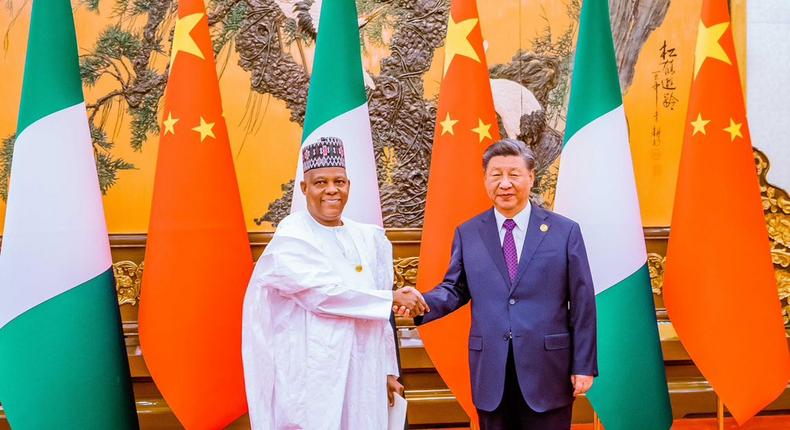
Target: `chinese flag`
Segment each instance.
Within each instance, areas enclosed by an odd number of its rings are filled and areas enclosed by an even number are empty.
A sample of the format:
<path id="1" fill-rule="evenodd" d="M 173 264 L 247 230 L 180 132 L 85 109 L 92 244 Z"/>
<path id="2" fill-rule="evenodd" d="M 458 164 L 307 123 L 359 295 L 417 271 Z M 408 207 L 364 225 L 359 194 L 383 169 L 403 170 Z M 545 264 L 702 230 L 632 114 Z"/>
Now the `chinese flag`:
<path id="1" fill-rule="evenodd" d="M 743 98 L 733 41 L 727 0 L 704 0 L 698 28 L 694 72 L 667 255 L 665 278 L 665 303 L 673 325 L 690 356 L 739 423 L 745 422 L 782 393 L 790 377 L 790 358 L 783 324 Z"/>
<path id="2" fill-rule="evenodd" d="M 172 410 L 186 429 L 222 429 L 247 411 L 241 357 L 241 327 L 243 298 L 252 268 L 252 259 L 220 96 L 206 12 L 202 0 L 180 0 L 171 51 L 170 75 L 166 91 L 145 263 L 139 319 L 141 343 L 146 364 L 154 381 Z"/>
<path id="3" fill-rule="evenodd" d="M 426 203 L 417 286 L 422 291 L 428 291 L 442 281 L 449 262 L 454 230 L 461 223 L 491 207 L 491 203 L 485 192 L 482 160 L 483 150 L 500 138 L 490 85 L 476 0 L 452 0 L 445 46 L 444 75 L 441 84 Z M 428 353 L 436 368 L 474 423 L 477 423 L 476 410 L 472 402 L 468 358 L 468 336 L 471 322 L 469 306 L 419 329 Z"/>

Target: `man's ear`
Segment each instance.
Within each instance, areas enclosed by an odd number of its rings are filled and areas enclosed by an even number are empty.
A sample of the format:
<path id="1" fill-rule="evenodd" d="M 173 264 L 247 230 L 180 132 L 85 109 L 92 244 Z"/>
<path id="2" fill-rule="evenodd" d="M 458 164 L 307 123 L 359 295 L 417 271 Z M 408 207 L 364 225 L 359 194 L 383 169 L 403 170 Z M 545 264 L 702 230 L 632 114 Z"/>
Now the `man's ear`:
<path id="1" fill-rule="evenodd" d="M 303 195 L 306 195 L 306 186 L 307 186 L 305 181 L 303 179 L 300 183 L 300 188 L 302 192 Z"/>

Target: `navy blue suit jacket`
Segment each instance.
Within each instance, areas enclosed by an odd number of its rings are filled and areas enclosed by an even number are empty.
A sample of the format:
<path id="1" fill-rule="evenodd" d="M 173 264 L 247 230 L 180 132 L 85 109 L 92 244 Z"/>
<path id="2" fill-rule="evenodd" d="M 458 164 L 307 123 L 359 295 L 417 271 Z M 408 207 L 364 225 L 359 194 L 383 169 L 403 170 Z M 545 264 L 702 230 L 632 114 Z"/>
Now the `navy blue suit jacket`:
<path id="1" fill-rule="evenodd" d="M 492 208 L 459 226 L 455 232 L 450 263 L 443 282 L 423 296 L 432 311 L 417 319 L 418 324 L 427 323 L 447 315 L 471 301 L 472 320 L 469 341 L 469 358 L 473 399 L 478 410 L 493 411 L 500 404 L 503 394 L 508 346 L 512 342 L 518 380 L 524 399 L 534 411 L 543 412 L 573 403 L 571 375 L 597 375 L 596 316 L 593 284 L 580 228 L 575 222 L 533 204 L 515 281 L 511 285 Z"/>

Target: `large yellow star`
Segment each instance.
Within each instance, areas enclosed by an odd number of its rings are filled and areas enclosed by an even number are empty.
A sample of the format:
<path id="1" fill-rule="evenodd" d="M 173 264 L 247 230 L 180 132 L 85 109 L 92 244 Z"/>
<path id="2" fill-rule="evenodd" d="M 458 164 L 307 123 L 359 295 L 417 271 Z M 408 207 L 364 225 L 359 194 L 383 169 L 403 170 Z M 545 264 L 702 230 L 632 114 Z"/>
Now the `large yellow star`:
<path id="1" fill-rule="evenodd" d="M 709 58 L 717 59 L 727 64 L 732 64 L 726 52 L 719 42 L 720 39 L 728 28 L 730 23 L 724 22 L 706 27 L 700 19 L 698 29 L 698 33 L 696 42 L 695 57 L 695 72 L 694 77 L 696 78 L 704 62 Z"/>
<path id="2" fill-rule="evenodd" d="M 735 140 L 736 137 L 740 137 L 743 138 L 743 136 L 741 132 L 742 123 L 735 123 L 731 117 L 730 122 L 729 127 L 728 127 L 724 129 L 723 130 L 729 133 L 731 138 L 731 142 Z"/>
<path id="3" fill-rule="evenodd" d="M 706 135 L 706 131 L 705 126 L 711 121 L 709 120 L 705 120 L 701 117 L 701 113 L 698 113 L 698 116 L 696 120 L 691 122 L 691 126 L 692 125 L 694 129 L 692 135 L 696 135 L 699 131 L 701 134 Z"/>
<path id="4" fill-rule="evenodd" d="M 480 58 L 472 45 L 467 38 L 478 23 L 478 18 L 472 18 L 456 23 L 451 15 L 448 24 L 447 34 L 445 42 L 444 71 L 444 75 L 446 75 L 448 68 L 457 55 L 464 56 L 480 63 Z"/>
<path id="5" fill-rule="evenodd" d="M 472 131 L 479 135 L 479 142 L 482 143 L 485 138 L 491 139 L 490 129 L 491 125 L 490 124 L 486 124 L 479 118 L 477 128 L 472 129 Z"/>
<path id="6" fill-rule="evenodd" d="M 172 112 L 167 113 L 169 114 L 167 119 L 163 121 L 164 127 L 165 125 L 165 130 L 164 134 L 166 135 L 168 133 L 175 134 L 175 132 L 174 125 L 180 120 L 177 118 L 173 118 L 172 116 Z"/>
<path id="7" fill-rule="evenodd" d="M 175 26 L 173 41 L 171 49 L 171 55 L 170 64 L 171 68 L 178 52 L 182 52 L 194 55 L 201 59 L 206 59 L 199 47 L 190 34 L 204 15 L 203 13 L 195 13 L 177 19 Z"/>
<path id="8" fill-rule="evenodd" d="M 197 132 L 201 135 L 200 139 L 202 143 L 206 137 L 216 138 L 213 132 L 213 128 L 216 123 L 206 123 L 203 117 L 201 115 L 200 120 L 200 125 L 196 127 L 192 128 L 192 130 Z"/>
<path id="9" fill-rule="evenodd" d="M 446 117 L 443 121 L 439 122 L 442 128 L 441 135 L 445 135 L 447 133 L 454 135 L 454 131 L 453 128 L 456 123 L 458 123 L 458 120 L 454 120 L 450 118 L 449 112 L 447 112 Z"/>

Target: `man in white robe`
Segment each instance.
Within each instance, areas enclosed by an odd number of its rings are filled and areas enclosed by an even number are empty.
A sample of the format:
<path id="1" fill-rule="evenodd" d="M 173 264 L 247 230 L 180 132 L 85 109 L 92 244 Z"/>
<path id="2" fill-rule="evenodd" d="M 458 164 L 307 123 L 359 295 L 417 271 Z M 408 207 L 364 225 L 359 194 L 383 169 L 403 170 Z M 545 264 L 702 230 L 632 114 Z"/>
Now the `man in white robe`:
<path id="1" fill-rule="evenodd" d="M 307 211 L 293 213 L 282 221 L 258 262 L 249 284 L 244 303 L 242 349 L 251 426 L 257 430 L 378 430 L 387 428 L 388 406 L 394 392 L 402 393 L 403 388 L 396 379 L 399 375 L 394 336 L 389 320 L 393 306 L 405 306 L 417 315 L 427 310 L 420 293 L 410 287 L 393 293 L 392 247 L 381 227 L 355 222 L 341 216 L 351 184 L 345 174 L 342 142 L 335 138 L 323 138 L 303 150 L 304 180 L 300 185 L 307 200 Z"/>

